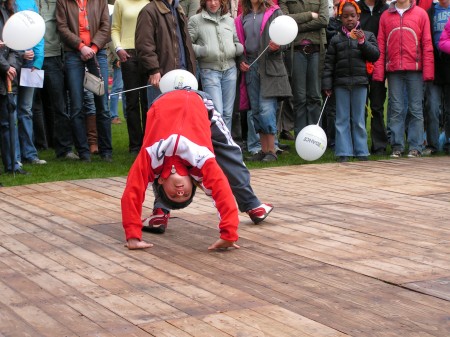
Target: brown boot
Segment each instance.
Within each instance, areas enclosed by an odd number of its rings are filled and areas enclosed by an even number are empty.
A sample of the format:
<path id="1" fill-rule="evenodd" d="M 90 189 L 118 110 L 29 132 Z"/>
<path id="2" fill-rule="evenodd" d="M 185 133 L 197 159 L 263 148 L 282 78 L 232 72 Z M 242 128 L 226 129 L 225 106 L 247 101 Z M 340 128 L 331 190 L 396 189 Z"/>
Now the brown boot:
<path id="1" fill-rule="evenodd" d="M 94 115 L 87 115 L 86 118 L 86 124 L 88 143 L 91 155 L 92 154 L 98 154 L 97 134 L 96 121 L 96 116 Z"/>

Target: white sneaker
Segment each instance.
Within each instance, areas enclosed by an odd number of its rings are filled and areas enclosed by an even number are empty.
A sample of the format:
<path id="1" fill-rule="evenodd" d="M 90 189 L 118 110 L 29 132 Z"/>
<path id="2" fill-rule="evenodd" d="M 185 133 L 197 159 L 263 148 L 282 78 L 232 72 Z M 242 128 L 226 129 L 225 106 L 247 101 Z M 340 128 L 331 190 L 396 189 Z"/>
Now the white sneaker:
<path id="1" fill-rule="evenodd" d="M 32 160 L 31 163 L 32 164 L 39 165 L 43 165 L 48 163 L 44 160 L 38 159 L 40 158 L 36 158 Z"/>

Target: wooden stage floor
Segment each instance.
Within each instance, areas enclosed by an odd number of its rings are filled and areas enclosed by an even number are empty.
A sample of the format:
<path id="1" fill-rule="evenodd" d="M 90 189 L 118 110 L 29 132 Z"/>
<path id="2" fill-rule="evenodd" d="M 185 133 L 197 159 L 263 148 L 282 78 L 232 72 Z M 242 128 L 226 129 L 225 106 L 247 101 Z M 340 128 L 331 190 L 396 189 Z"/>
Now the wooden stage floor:
<path id="1" fill-rule="evenodd" d="M 216 212 L 208 198 L 199 193 L 193 205 L 174 213 L 165 235 L 143 234 L 155 246 L 145 251 L 130 251 L 125 248 L 121 224 L 120 199 L 126 178 L 98 179 L 40 184 L 0 189 L 0 336 L 166 336 L 193 337 L 374 336 L 450 336 L 450 157 L 438 157 L 334 164 L 308 165 L 252 170 L 252 184 L 260 199 L 275 204 L 275 209 L 267 220 L 260 225 L 253 225 L 246 214 L 241 214 L 239 250 L 208 252 L 206 247 L 218 237 Z M 145 205 L 146 214 L 151 212 L 152 197 L 149 193 Z"/>

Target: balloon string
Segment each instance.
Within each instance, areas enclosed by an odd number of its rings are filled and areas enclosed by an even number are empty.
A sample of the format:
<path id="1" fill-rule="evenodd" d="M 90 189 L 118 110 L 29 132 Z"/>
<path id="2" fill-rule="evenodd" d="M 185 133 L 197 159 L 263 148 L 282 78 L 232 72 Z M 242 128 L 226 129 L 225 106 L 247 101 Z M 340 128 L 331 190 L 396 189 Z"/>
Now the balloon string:
<path id="1" fill-rule="evenodd" d="M 330 96 L 326 96 L 325 102 L 324 103 L 320 114 L 319 119 L 316 125 L 319 126 L 320 121 L 324 110 L 327 103 L 327 101 L 329 97 Z"/>
<path id="2" fill-rule="evenodd" d="M 269 47 L 269 44 L 258 57 L 248 66 L 250 67 L 266 52 Z"/>
<path id="3" fill-rule="evenodd" d="M 151 86 L 150 84 L 148 85 L 147 85 L 135 88 L 122 91 L 110 94 L 109 93 L 109 97 L 123 93 L 136 90 L 144 88 Z"/>

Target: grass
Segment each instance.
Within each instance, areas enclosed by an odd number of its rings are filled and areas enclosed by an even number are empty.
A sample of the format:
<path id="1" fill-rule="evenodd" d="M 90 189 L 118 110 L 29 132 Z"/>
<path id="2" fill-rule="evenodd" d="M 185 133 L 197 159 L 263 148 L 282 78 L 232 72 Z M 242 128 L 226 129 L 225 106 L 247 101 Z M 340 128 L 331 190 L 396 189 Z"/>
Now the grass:
<path id="1" fill-rule="evenodd" d="M 120 112 L 123 123 L 119 125 L 112 125 L 113 153 L 113 163 L 108 163 L 104 162 L 97 156 L 92 156 L 92 163 L 87 163 L 56 158 L 53 150 L 39 151 L 39 158 L 48 161 L 47 165 L 38 165 L 24 164 L 24 169 L 32 174 L 27 176 L 21 175 L 1 174 L 0 181 L 4 186 L 14 186 L 47 182 L 93 178 L 101 178 L 122 176 L 126 176 L 134 160 L 134 156 L 128 152 L 128 135 L 125 120 Z M 298 165 L 335 162 L 335 158 L 333 152 L 328 149 L 321 158 L 313 162 L 308 162 L 301 159 L 296 153 L 294 141 L 281 141 L 290 145 L 290 150 L 279 156 L 277 162 L 270 163 L 246 162 L 248 169 L 277 166 Z M 384 159 L 387 157 L 371 156 L 370 160 Z"/>

